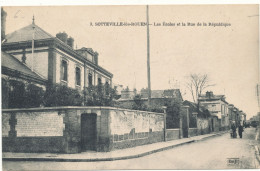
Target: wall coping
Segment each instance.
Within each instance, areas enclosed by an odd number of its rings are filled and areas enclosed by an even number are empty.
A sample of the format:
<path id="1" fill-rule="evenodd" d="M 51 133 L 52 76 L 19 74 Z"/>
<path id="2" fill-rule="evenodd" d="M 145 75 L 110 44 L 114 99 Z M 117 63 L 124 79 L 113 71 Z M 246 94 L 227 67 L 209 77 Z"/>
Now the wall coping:
<path id="1" fill-rule="evenodd" d="M 13 112 L 26 111 L 39 111 L 56 110 L 61 111 L 61 110 L 78 109 L 83 109 L 88 110 L 88 109 L 111 110 L 127 111 L 136 112 L 140 112 L 144 113 L 153 114 L 166 115 L 165 113 L 161 113 L 151 112 L 147 111 L 135 110 L 120 108 L 104 106 L 59 106 L 57 107 L 51 107 L 33 108 L 26 108 L 8 109 L 2 109 L 2 113 L 4 112 L 9 113 Z"/>
<path id="2" fill-rule="evenodd" d="M 166 129 L 166 131 L 170 131 L 181 130 L 179 128 L 176 128 L 172 129 Z"/>

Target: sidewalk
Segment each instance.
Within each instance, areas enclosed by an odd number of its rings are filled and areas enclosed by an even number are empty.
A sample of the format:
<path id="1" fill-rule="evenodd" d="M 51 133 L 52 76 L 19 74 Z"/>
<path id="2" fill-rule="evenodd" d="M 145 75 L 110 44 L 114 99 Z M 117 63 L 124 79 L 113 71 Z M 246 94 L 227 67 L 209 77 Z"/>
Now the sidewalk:
<path id="1" fill-rule="evenodd" d="M 67 162 L 84 162 L 105 161 L 122 160 L 141 157 L 154 153 L 166 150 L 182 145 L 198 141 L 201 141 L 213 137 L 221 135 L 228 131 L 223 131 L 221 132 L 208 134 L 196 136 L 194 137 L 186 138 L 175 140 L 164 142 L 155 143 L 131 148 L 117 150 L 109 152 L 100 152 L 90 151 L 74 154 L 66 154 L 44 153 L 19 153 L 3 152 L 2 157 L 2 161 L 44 161 Z"/>

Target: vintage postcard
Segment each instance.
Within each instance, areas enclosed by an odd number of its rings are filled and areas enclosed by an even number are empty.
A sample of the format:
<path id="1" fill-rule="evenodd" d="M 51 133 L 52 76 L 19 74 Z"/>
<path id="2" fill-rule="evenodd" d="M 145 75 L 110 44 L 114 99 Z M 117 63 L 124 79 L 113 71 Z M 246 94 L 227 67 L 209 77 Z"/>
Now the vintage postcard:
<path id="1" fill-rule="evenodd" d="M 260 99 L 259 58 L 259 4 L 253 4 L 199 4 L 157 4 L 139 5 L 87 5 L 31 6 L 1 6 L 1 89 L 2 103 L 1 107 L 2 159 L 2 170 L 111 170 L 168 169 L 172 170 L 255 169 L 260 168 Z"/>

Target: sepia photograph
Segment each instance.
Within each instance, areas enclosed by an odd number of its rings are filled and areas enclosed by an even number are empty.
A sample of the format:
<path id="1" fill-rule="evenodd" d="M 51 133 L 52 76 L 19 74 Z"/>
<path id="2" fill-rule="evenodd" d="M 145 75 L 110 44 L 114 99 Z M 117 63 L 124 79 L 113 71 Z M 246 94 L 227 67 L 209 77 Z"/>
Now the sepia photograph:
<path id="1" fill-rule="evenodd" d="M 120 5 L 42 5 L 34 6 L 24 5 L 16 6 L 1 5 L 1 96 L 2 170 L 148 170 L 181 170 L 260 169 L 260 113 L 259 4 L 163 4 Z"/>

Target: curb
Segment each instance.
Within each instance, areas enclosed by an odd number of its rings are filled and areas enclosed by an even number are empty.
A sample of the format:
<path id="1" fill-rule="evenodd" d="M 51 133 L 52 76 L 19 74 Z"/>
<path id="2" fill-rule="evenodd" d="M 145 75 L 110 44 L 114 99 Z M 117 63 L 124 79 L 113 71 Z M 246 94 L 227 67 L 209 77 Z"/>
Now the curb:
<path id="1" fill-rule="evenodd" d="M 56 158 L 2 158 L 2 161 L 33 161 L 50 162 L 89 162 L 108 161 L 123 160 L 137 158 L 149 155 L 155 153 L 171 149 L 177 147 L 195 142 L 202 141 L 211 138 L 216 137 L 214 136 L 219 136 L 225 133 L 225 132 L 223 133 L 219 133 L 208 137 L 202 138 L 199 140 L 192 140 L 178 144 L 173 145 L 161 148 L 146 152 L 134 155 L 120 157 L 102 158 L 84 159 L 74 159 Z"/>

